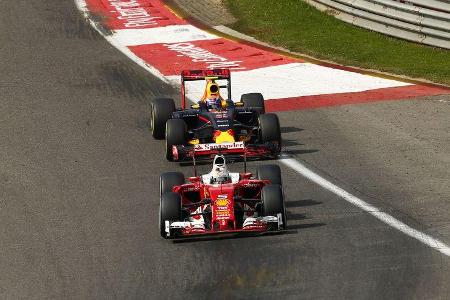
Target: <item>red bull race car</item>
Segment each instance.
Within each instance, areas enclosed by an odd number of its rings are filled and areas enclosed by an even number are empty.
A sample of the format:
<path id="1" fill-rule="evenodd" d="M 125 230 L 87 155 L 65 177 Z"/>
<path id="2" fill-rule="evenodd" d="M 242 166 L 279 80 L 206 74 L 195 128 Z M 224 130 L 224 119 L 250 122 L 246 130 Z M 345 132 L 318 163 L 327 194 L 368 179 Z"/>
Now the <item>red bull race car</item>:
<path id="1" fill-rule="evenodd" d="M 279 165 L 267 165 L 259 166 L 255 176 L 250 173 L 233 173 L 228 171 L 224 155 L 217 155 L 214 159 L 212 171 L 205 175 L 189 177 L 186 183 L 183 173 L 175 172 L 167 172 L 162 174 L 160 178 L 160 233 L 163 238 L 174 239 L 221 234 L 258 234 L 286 229 L 286 216 L 282 186 L 282 182 Z"/>
<path id="2" fill-rule="evenodd" d="M 173 99 L 165 98 L 155 99 L 152 103 L 152 112 L 151 116 L 152 134 L 155 139 L 166 139 L 166 158 L 170 161 L 180 161 L 189 160 L 193 157 L 211 159 L 218 153 L 249 158 L 275 158 L 281 152 L 281 137 L 279 121 L 277 115 L 265 112 L 264 99 L 260 93 L 243 94 L 239 102 L 231 101 L 231 78 L 229 69 L 216 69 L 214 70 L 184 70 L 181 75 L 181 109 L 176 109 Z M 188 108 L 186 106 L 186 82 L 204 80 L 206 84 L 204 95 Z M 220 93 L 221 88 L 227 90 L 227 97 L 223 98 Z M 218 81 L 227 83 L 221 86 Z"/>

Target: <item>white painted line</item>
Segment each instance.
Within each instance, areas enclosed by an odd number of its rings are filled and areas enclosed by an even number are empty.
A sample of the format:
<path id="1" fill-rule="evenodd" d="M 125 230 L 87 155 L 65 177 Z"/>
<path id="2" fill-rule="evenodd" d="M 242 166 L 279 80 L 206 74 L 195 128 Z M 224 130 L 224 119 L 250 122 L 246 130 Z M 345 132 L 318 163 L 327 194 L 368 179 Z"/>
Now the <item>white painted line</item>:
<path id="1" fill-rule="evenodd" d="M 153 44 L 176 43 L 216 39 L 220 37 L 206 32 L 191 25 L 173 25 L 171 26 L 150 28 L 144 29 L 123 29 L 114 31 L 112 38 L 118 43 L 123 46 L 129 46 Z"/>
<path id="2" fill-rule="evenodd" d="M 263 94 L 266 99 L 274 99 L 329 94 L 359 92 L 376 89 L 398 87 L 412 85 L 408 83 L 371 76 L 353 72 L 330 68 L 308 63 L 292 63 L 282 65 L 266 67 L 244 71 L 237 70 L 232 73 L 232 79 L 235 83 L 232 88 L 232 99 L 240 99 L 241 94 L 252 92 L 259 92 Z M 200 97 L 204 91 L 204 83 L 195 85 L 193 84 L 189 85 L 189 92 Z M 180 84 L 180 76 L 167 76 L 170 82 Z"/>
<path id="3" fill-rule="evenodd" d="M 431 236 L 412 228 L 404 223 L 400 221 L 370 204 L 351 194 L 315 173 L 296 160 L 291 158 L 281 158 L 279 161 L 292 169 L 301 175 L 314 182 L 329 191 L 337 195 L 352 204 L 372 215 L 384 223 L 419 241 L 428 246 L 438 251 L 447 256 L 450 256 L 450 247 L 441 241 Z"/>

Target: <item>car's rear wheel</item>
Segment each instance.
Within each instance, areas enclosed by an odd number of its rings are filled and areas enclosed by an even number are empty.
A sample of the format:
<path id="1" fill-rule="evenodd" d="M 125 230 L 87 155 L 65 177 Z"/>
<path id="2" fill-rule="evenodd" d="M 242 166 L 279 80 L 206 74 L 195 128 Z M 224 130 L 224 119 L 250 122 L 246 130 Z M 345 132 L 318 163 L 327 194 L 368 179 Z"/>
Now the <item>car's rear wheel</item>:
<path id="1" fill-rule="evenodd" d="M 177 145 L 185 145 L 187 138 L 187 126 L 183 119 L 169 119 L 166 123 L 166 156 L 167 160 L 172 161 L 174 160 L 172 146 Z"/>
<path id="2" fill-rule="evenodd" d="M 172 192 L 168 192 L 161 195 L 160 200 L 160 212 L 159 217 L 160 233 L 163 238 L 167 238 L 167 233 L 165 229 L 165 221 L 182 221 L 182 200 L 180 195 L 176 193 Z"/>
<path id="3" fill-rule="evenodd" d="M 260 114 L 264 114 L 265 112 L 264 98 L 262 94 L 260 93 L 249 93 L 241 95 L 241 102 L 243 102 L 245 108 L 251 108 L 256 111 Z"/>
<path id="4" fill-rule="evenodd" d="M 276 216 L 279 214 L 281 214 L 282 223 L 281 228 L 285 229 L 287 228 L 286 217 L 283 194 L 281 186 L 277 184 L 268 185 L 263 187 L 261 194 L 262 204 L 262 210 L 263 216 Z"/>
<path id="5" fill-rule="evenodd" d="M 176 186 L 183 185 L 185 182 L 185 177 L 183 173 L 179 172 L 165 172 L 160 175 L 160 195 L 165 194 L 163 193 L 171 192 L 173 191 L 173 187 Z"/>
<path id="6" fill-rule="evenodd" d="M 166 127 L 166 123 L 171 117 L 172 113 L 176 110 L 174 100 L 170 98 L 157 98 L 152 102 L 151 107 L 152 108 L 151 113 L 151 130 L 152 136 L 156 139 L 163 139 L 165 136 Z"/>
<path id="7" fill-rule="evenodd" d="M 257 170 L 256 171 L 256 177 L 260 180 L 268 180 L 273 184 L 282 185 L 281 171 L 279 166 L 277 165 L 269 164 L 271 165 L 264 165 L 258 166 Z"/>
<path id="8" fill-rule="evenodd" d="M 264 114 L 259 116 L 260 138 L 262 143 L 271 142 L 277 143 L 278 151 L 281 151 L 282 140 L 281 139 L 281 133 L 278 116 L 275 114 L 270 113 Z"/>

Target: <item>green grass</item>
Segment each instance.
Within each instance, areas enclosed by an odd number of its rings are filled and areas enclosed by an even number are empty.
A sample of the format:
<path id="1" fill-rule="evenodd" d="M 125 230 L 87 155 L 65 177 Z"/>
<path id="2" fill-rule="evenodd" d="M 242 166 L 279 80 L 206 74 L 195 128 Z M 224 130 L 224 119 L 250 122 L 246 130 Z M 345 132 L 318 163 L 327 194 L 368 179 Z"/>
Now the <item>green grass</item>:
<path id="1" fill-rule="evenodd" d="M 284 47 L 292 51 L 303 53 L 319 59 L 331 60 L 340 64 L 349 65 L 369 69 L 374 69 L 385 72 L 417 78 L 422 78 L 435 82 L 450 85 L 450 50 L 443 49 L 412 43 L 367 30 L 348 24 L 322 12 L 300 0 L 224 0 L 230 11 L 238 20 L 231 28 L 275 45 Z"/>

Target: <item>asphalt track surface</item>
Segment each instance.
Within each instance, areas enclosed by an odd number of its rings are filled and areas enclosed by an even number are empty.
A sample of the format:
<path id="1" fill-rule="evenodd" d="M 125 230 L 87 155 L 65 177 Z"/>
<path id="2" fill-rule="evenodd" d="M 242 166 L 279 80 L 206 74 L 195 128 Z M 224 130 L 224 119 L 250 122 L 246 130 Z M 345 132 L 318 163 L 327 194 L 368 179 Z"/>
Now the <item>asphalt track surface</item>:
<path id="1" fill-rule="evenodd" d="M 198 242 L 174 243 L 160 239 L 157 226 L 159 172 L 178 169 L 189 175 L 191 168 L 165 162 L 163 158 L 163 142 L 152 140 L 149 130 L 150 100 L 159 95 L 176 96 L 179 92 L 151 77 L 111 46 L 81 19 L 72 0 L 27 1 L 19 0 L 2 2 L 0 42 L 1 61 L 0 162 L 0 299 L 119 299 L 216 297 L 220 298 L 409 299 L 448 299 L 450 294 L 450 258 L 398 232 L 282 166 L 288 210 L 289 230 L 286 234 L 252 238 L 210 240 Z M 337 184 L 413 226 L 450 243 L 448 170 L 449 166 L 449 96 L 439 96 L 412 100 L 369 104 L 280 113 L 286 151 Z"/>

